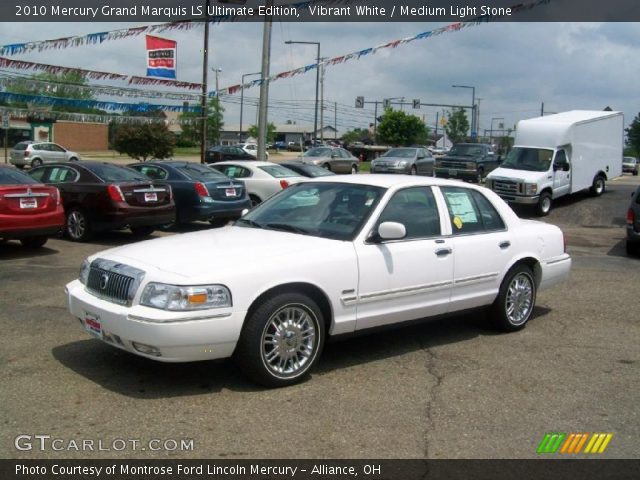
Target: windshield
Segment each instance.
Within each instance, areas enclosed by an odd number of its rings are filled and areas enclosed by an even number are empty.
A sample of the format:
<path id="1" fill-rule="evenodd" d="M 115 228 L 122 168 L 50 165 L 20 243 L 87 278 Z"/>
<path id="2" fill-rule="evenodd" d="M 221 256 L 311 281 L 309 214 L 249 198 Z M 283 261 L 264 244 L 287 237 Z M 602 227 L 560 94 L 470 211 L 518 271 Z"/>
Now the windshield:
<path id="1" fill-rule="evenodd" d="M 405 158 L 413 158 L 416 154 L 416 149 L 412 148 L 395 148 L 397 149 L 392 149 L 386 152 L 382 157 Z"/>
<path id="2" fill-rule="evenodd" d="M 0 185 L 30 184 L 38 184 L 39 182 L 35 180 L 27 174 L 12 168 L 6 168 L 2 167 L 0 170 Z"/>
<path id="3" fill-rule="evenodd" d="M 548 171 L 550 167 L 553 154 L 553 151 L 548 149 L 543 149 L 519 147 L 515 147 L 510 151 L 505 160 L 500 166 L 504 168 L 519 170 L 543 172 Z"/>
<path id="4" fill-rule="evenodd" d="M 229 179 L 225 175 L 211 168 L 198 164 L 186 164 L 177 168 L 191 179 L 197 181 L 213 181 Z"/>
<path id="5" fill-rule="evenodd" d="M 635 164 L 636 162 L 636 158 L 634 157 L 623 157 L 623 162 L 626 163 Z"/>
<path id="6" fill-rule="evenodd" d="M 101 164 L 88 164 L 82 164 L 104 182 L 120 182 L 149 181 L 149 178 L 132 169 L 115 165 Z"/>
<path id="7" fill-rule="evenodd" d="M 483 154 L 483 150 L 481 146 L 470 144 L 472 145 L 464 144 L 460 144 L 452 147 L 450 151 L 449 150 L 449 155 L 454 156 L 479 156 Z"/>
<path id="8" fill-rule="evenodd" d="M 332 151 L 331 148 L 321 147 L 316 147 L 308 150 L 303 156 L 306 157 L 321 157 L 330 156 Z"/>
<path id="9" fill-rule="evenodd" d="M 379 187 L 346 183 L 305 182 L 290 187 L 255 208 L 236 222 L 236 226 L 277 230 L 338 240 L 353 240 L 375 208 L 386 189 Z"/>
<path id="10" fill-rule="evenodd" d="M 264 166 L 258 167 L 262 170 L 271 176 L 275 178 L 300 177 L 301 175 L 285 167 L 278 165 L 271 166 Z"/>

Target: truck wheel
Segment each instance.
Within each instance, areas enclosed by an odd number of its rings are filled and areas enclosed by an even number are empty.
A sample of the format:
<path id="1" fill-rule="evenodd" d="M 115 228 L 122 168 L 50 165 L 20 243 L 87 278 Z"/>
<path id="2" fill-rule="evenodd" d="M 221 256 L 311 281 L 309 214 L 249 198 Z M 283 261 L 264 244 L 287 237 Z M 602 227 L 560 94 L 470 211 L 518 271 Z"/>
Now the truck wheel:
<path id="1" fill-rule="evenodd" d="M 603 194 L 605 190 L 605 180 L 603 176 L 601 175 L 597 175 L 594 179 L 592 185 L 590 189 L 590 193 L 594 196 L 599 196 Z"/>
<path id="2" fill-rule="evenodd" d="M 552 197 L 550 193 L 545 191 L 541 193 L 538 203 L 536 207 L 536 212 L 538 216 L 545 216 L 549 214 L 551 210 L 552 206 Z"/>
<path id="3" fill-rule="evenodd" d="M 638 170 L 634 170 L 632 173 L 633 176 L 637 176 L 638 174 Z"/>

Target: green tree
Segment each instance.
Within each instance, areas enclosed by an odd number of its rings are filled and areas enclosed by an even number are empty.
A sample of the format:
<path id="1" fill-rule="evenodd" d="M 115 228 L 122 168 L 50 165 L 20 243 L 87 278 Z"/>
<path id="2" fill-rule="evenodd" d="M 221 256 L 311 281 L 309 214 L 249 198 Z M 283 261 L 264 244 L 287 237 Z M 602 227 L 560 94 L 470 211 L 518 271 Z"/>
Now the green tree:
<path id="1" fill-rule="evenodd" d="M 221 131 L 224 125 L 223 114 L 225 110 L 218 97 L 212 97 L 209 102 L 208 108 L 207 129 L 207 140 L 209 144 L 220 144 Z"/>
<path id="2" fill-rule="evenodd" d="M 461 109 L 456 109 L 450 114 L 446 124 L 444 127 L 448 137 L 453 144 L 460 143 L 466 138 L 469 127 L 469 122 L 464 109 L 460 108 Z"/>
<path id="3" fill-rule="evenodd" d="M 183 112 L 180 116 L 181 123 L 180 127 L 181 131 L 177 142 L 178 146 L 189 147 L 199 145 L 201 140 L 200 135 L 201 129 L 200 114 L 195 112 Z"/>
<path id="4" fill-rule="evenodd" d="M 145 161 L 151 158 L 159 159 L 170 158 L 173 154 L 173 150 L 175 143 L 174 135 L 169 131 L 167 126 L 163 123 L 151 123 L 149 124 L 136 125 L 128 124 L 118 126 L 114 138 L 113 146 L 116 151 L 121 154 L 125 154 L 135 159 Z"/>
<path id="5" fill-rule="evenodd" d="M 266 140 L 267 143 L 271 143 L 275 140 L 276 134 L 276 129 L 277 131 L 276 125 L 269 121 L 267 125 Z M 251 137 L 258 139 L 258 125 L 251 125 L 247 130 L 247 134 Z"/>
<path id="6" fill-rule="evenodd" d="M 627 136 L 627 145 L 633 149 L 633 155 L 637 155 L 640 154 L 640 112 L 634 119 L 628 128 L 625 129 Z"/>
<path id="7" fill-rule="evenodd" d="M 415 116 L 398 110 L 386 109 L 378 126 L 377 131 L 378 140 L 382 143 L 393 145 L 402 145 L 406 146 L 414 144 L 425 144 L 427 140 L 429 131 L 424 122 Z"/>
<path id="8" fill-rule="evenodd" d="M 368 129 L 364 128 L 356 128 L 349 131 L 342 135 L 342 141 L 348 144 L 356 142 L 362 142 L 364 143 L 373 141 L 372 137 Z"/>

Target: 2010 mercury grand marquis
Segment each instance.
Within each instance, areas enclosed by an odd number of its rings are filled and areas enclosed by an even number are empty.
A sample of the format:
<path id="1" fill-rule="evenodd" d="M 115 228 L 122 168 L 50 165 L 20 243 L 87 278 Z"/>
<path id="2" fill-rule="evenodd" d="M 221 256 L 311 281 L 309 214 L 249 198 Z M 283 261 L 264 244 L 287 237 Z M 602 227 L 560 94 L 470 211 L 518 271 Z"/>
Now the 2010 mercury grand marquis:
<path id="1" fill-rule="evenodd" d="M 114 346 L 145 357 L 168 362 L 183 362 L 234 356 L 242 370 L 255 381 L 270 387 L 293 384 L 305 376 L 319 359 L 326 337 L 480 307 L 491 307 L 491 317 L 502 330 L 513 331 L 523 328 L 532 315 L 537 291 L 567 279 L 571 264 L 560 228 L 545 223 L 519 219 L 501 199 L 488 189 L 441 179 L 386 175 L 360 176 L 342 178 L 330 177 L 293 185 L 245 215 L 232 226 L 147 241 L 108 250 L 88 258 L 81 267 L 80 278 L 66 285 L 70 311 L 90 333 Z"/>

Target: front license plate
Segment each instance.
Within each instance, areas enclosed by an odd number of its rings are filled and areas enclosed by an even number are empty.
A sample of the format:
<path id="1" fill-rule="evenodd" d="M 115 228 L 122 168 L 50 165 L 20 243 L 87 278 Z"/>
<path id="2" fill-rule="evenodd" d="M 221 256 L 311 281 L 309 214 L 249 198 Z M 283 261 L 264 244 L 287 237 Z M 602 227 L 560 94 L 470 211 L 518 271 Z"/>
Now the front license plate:
<path id="1" fill-rule="evenodd" d="M 103 332 L 100 320 L 98 316 L 87 312 L 85 314 L 84 323 L 86 330 L 93 335 L 99 338 L 102 338 Z"/>
<path id="2" fill-rule="evenodd" d="M 21 198 L 20 201 L 20 208 L 27 209 L 33 208 L 37 208 L 37 200 L 34 198 Z"/>
<path id="3" fill-rule="evenodd" d="M 144 200 L 145 198 L 145 202 L 155 202 L 158 200 L 157 193 L 145 193 Z"/>
<path id="4" fill-rule="evenodd" d="M 450 169 L 449 171 L 448 169 L 448 174 L 452 176 L 457 176 L 458 171 L 454 169 Z"/>
<path id="5" fill-rule="evenodd" d="M 234 188 L 228 188 L 226 189 L 225 190 L 225 195 L 228 197 L 236 196 L 236 189 Z"/>

